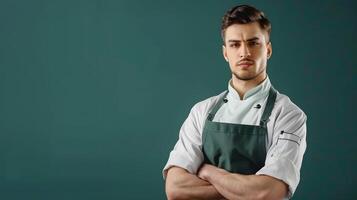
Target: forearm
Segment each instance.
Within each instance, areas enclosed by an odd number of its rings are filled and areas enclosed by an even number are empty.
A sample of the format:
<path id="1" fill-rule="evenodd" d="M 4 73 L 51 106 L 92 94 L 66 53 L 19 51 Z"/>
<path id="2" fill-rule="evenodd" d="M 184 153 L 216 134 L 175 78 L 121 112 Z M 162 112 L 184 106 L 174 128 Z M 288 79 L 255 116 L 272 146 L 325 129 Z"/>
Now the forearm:
<path id="1" fill-rule="evenodd" d="M 271 177 L 262 175 L 242 175 L 228 172 L 224 170 L 214 167 L 209 169 L 209 173 L 206 173 L 204 179 L 210 182 L 217 190 L 221 194 L 228 199 L 238 199 L 236 200 L 245 199 L 255 199 L 259 200 L 262 199 L 266 199 L 279 200 L 284 198 L 287 192 L 287 188 L 286 184 L 281 181 Z"/>
<path id="2" fill-rule="evenodd" d="M 207 181 L 203 180 L 181 168 L 177 167 L 173 167 L 169 169 L 166 180 L 166 192 L 168 200 L 183 200 L 187 199 L 194 200 L 214 200 L 223 199 L 223 196 Z"/>
<path id="3" fill-rule="evenodd" d="M 263 199 L 268 196 L 268 192 L 258 179 L 262 178 L 254 175 L 247 176 L 236 174 L 226 174 L 220 177 L 212 177 L 212 179 L 209 179 L 216 189 L 221 193 L 228 199 L 238 199 L 236 200 L 245 199 Z"/>

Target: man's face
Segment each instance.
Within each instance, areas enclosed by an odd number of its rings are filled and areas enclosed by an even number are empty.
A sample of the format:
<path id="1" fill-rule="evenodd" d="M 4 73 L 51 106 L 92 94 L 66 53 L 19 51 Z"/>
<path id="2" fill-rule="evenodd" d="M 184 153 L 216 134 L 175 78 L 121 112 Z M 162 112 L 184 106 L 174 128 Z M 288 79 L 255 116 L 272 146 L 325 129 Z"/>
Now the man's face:
<path id="1" fill-rule="evenodd" d="M 268 40 L 268 33 L 260 28 L 258 21 L 253 23 L 245 24 L 234 24 L 228 27 L 225 32 L 225 44 L 223 47 L 223 54 L 225 58 L 229 63 L 232 75 L 241 80 L 249 80 L 261 78 L 265 78 L 266 72 L 267 59 L 270 58 L 272 51 L 271 43 Z"/>

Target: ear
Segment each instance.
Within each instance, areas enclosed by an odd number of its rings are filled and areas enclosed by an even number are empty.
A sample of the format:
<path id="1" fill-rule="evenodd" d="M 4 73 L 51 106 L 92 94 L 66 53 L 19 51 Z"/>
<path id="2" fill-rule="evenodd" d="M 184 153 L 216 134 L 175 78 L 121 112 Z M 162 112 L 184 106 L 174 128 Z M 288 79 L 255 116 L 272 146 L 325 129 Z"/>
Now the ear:
<path id="1" fill-rule="evenodd" d="M 222 45 L 222 50 L 223 56 L 228 63 L 229 59 L 228 61 L 227 51 L 225 45 Z"/>
<path id="2" fill-rule="evenodd" d="M 271 42 L 268 42 L 267 47 L 267 58 L 269 59 L 272 55 L 272 46 Z"/>

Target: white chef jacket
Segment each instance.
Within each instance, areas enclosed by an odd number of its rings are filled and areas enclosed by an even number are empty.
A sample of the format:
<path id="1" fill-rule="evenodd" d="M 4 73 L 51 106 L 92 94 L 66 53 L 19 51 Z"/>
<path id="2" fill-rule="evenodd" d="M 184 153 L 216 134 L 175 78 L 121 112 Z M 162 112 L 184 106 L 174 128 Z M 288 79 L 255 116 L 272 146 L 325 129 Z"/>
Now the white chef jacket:
<path id="1" fill-rule="evenodd" d="M 268 135 L 266 141 L 267 153 L 265 166 L 258 171 L 256 175 L 262 174 L 271 176 L 281 180 L 289 186 L 289 190 L 288 199 L 292 196 L 296 189 L 300 179 L 300 170 L 304 153 L 306 149 L 306 114 L 285 95 L 278 92 L 275 104 L 267 124 Z M 168 161 L 163 170 L 163 176 L 166 177 L 167 169 L 173 166 L 177 166 L 185 169 L 192 174 L 196 174 L 198 169 L 202 164 L 204 159 L 202 151 L 202 133 L 205 122 L 209 112 L 225 92 L 209 98 L 194 105 L 182 126 L 179 133 L 179 139 L 170 154 Z M 228 93 L 227 97 L 228 102 L 222 105 L 215 115 L 213 121 L 217 122 L 228 123 L 254 125 L 259 125 L 267 100 L 271 84 L 268 76 L 262 83 L 246 92 L 242 101 L 237 92 L 231 85 L 231 79 L 228 84 Z"/>

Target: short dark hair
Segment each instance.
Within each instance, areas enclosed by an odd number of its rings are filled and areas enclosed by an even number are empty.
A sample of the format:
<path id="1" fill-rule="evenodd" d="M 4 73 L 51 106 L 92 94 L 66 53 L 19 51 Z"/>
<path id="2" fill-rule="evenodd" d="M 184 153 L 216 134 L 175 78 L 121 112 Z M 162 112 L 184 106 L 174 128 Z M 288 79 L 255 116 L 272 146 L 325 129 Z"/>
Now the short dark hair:
<path id="1" fill-rule="evenodd" d="M 263 12 L 251 6 L 247 5 L 240 5 L 232 8 L 226 12 L 222 19 L 221 30 L 221 35 L 223 40 L 223 44 L 225 44 L 225 32 L 228 27 L 234 24 L 246 24 L 256 22 L 258 22 L 260 26 L 262 29 L 267 31 L 268 35 L 268 37 L 270 37 L 271 29 L 271 25 L 270 21 L 266 18 Z"/>

